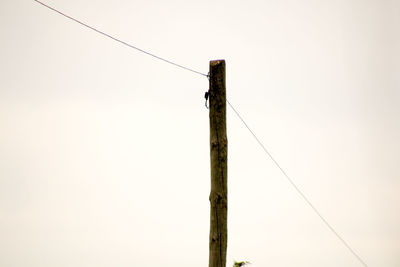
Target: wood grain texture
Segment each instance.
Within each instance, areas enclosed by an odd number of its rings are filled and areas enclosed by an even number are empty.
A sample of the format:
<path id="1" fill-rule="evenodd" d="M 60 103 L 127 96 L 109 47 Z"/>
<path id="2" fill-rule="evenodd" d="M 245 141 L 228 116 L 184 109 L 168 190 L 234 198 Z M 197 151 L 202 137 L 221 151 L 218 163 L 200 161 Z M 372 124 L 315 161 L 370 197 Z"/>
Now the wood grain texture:
<path id="1" fill-rule="evenodd" d="M 209 96 L 210 144 L 211 175 L 210 210 L 209 264 L 209 267 L 226 267 L 227 238 L 227 148 L 226 121 L 226 92 L 225 69 L 225 60 L 216 60 L 210 62 L 210 73 Z"/>

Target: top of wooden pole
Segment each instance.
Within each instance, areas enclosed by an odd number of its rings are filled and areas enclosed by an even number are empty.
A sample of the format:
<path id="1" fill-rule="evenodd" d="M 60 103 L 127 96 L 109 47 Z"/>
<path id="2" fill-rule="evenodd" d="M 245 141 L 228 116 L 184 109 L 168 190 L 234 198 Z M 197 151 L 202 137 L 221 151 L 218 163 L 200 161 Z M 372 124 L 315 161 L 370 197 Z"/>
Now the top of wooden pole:
<path id="1" fill-rule="evenodd" d="M 223 94 L 225 98 L 225 86 L 226 88 L 225 81 L 225 62 L 224 58 L 219 60 L 214 60 L 210 61 L 210 73 L 209 71 L 210 86 L 209 91 L 210 89 L 210 96 L 213 95 L 215 90 L 224 90 Z"/>
<path id="2" fill-rule="evenodd" d="M 225 123 L 226 117 L 226 81 L 225 62 L 224 58 L 219 60 L 214 60 L 210 61 L 209 84 L 209 108 L 210 126 L 215 123 L 216 128 L 220 129 L 225 136 L 226 134 L 226 127 Z"/>
<path id="3" fill-rule="evenodd" d="M 221 60 L 214 60 L 210 61 L 210 71 L 209 75 L 211 76 L 213 71 L 214 69 L 214 71 L 220 67 L 222 67 L 224 72 L 225 72 L 225 60 L 223 59 L 219 59 Z"/>
<path id="4" fill-rule="evenodd" d="M 218 60 L 212 60 L 210 61 L 210 65 L 216 65 L 221 63 L 225 64 L 225 60 L 224 59 L 220 59 Z"/>

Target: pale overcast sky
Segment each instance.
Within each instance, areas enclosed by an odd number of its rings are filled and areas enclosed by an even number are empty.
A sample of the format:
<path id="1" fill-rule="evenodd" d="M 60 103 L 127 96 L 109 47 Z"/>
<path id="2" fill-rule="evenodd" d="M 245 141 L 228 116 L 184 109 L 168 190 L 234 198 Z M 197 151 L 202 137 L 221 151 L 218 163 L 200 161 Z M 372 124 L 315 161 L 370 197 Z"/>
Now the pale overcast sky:
<path id="1" fill-rule="evenodd" d="M 203 76 L 177 68 L 126 47 L 63 17 L 30 0 L 0 0 L 0 267 L 49 267 L 182 266 L 203 267 L 208 265 L 209 203 L 209 134 L 208 111 L 204 106 L 204 93 L 208 88 L 208 80 Z M 227 96 L 286 172 L 326 218 L 370 267 L 400 267 L 400 51 L 400 0 L 305 0 L 221 1 L 43 0 L 48 4 L 78 19 L 136 46 L 206 74 L 210 60 L 225 59 L 227 68 Z M 248 260 L 256 267 L 272 266 L 277 267 L 358 267 L 362 265 L 329 230 L 290 185 L 231 110 L 227 109 L 229 206 L 228 267 L 236 260 Z"/>

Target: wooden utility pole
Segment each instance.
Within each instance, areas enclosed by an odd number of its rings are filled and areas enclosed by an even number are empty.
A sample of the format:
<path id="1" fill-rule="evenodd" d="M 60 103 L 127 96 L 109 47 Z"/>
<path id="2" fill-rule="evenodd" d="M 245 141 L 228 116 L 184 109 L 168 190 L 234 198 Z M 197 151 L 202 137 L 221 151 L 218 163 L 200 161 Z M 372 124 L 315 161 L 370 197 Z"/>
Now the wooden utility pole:
<path id="1" fill-rule="evenodd" d="M 210 132 L 210 147 L 211 169 L 211 192 L 209 197 L 210 203 L 210 226 L 209 249 L 209 267 L 226 267 L 227 237 L 227 148 L 226 121 L 226 93 L 225 70 L 225 60 L 210 61 L 209 84 L 209 110 Z"/>

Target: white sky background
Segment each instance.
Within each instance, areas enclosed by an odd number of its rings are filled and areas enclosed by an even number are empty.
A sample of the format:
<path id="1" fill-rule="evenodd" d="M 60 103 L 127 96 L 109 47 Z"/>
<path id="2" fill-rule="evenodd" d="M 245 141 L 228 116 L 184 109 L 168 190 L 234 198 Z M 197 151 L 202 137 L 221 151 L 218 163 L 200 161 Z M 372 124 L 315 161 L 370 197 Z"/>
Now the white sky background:
<path id="1" fill-rule="evenodd" d="M 204 93 L 208 88 L 208 80 L 204 77 L 169 65 L 116 43 L 69 20 L 32 1 L 2 0 L 0 4 L 0 128 L 0 266 L 15 267 L 188 266 L 199 267 L 208 265 L 209 201 L 209 136 L 208 111 L 204 106 Z M 47 0 L 49 4 L 72 16 L 136 46 L 207 74 L 209 60 L 225 58 L 227 66 L 227 96 L 288 174 L 334 227 L 371 267 L 398 267 L 400 263 L 400 168 L 398 163 L 400 147 L 400 2 L 387 0 L 344 1 L 141 1 Z M 235 260 L 248 260 L 255 266 L 282 266 L 311 267 L 362 266 L 311 210 L 267 157 L 232 111 L 228 107 L 229 177 L 228 267 Z"/>

